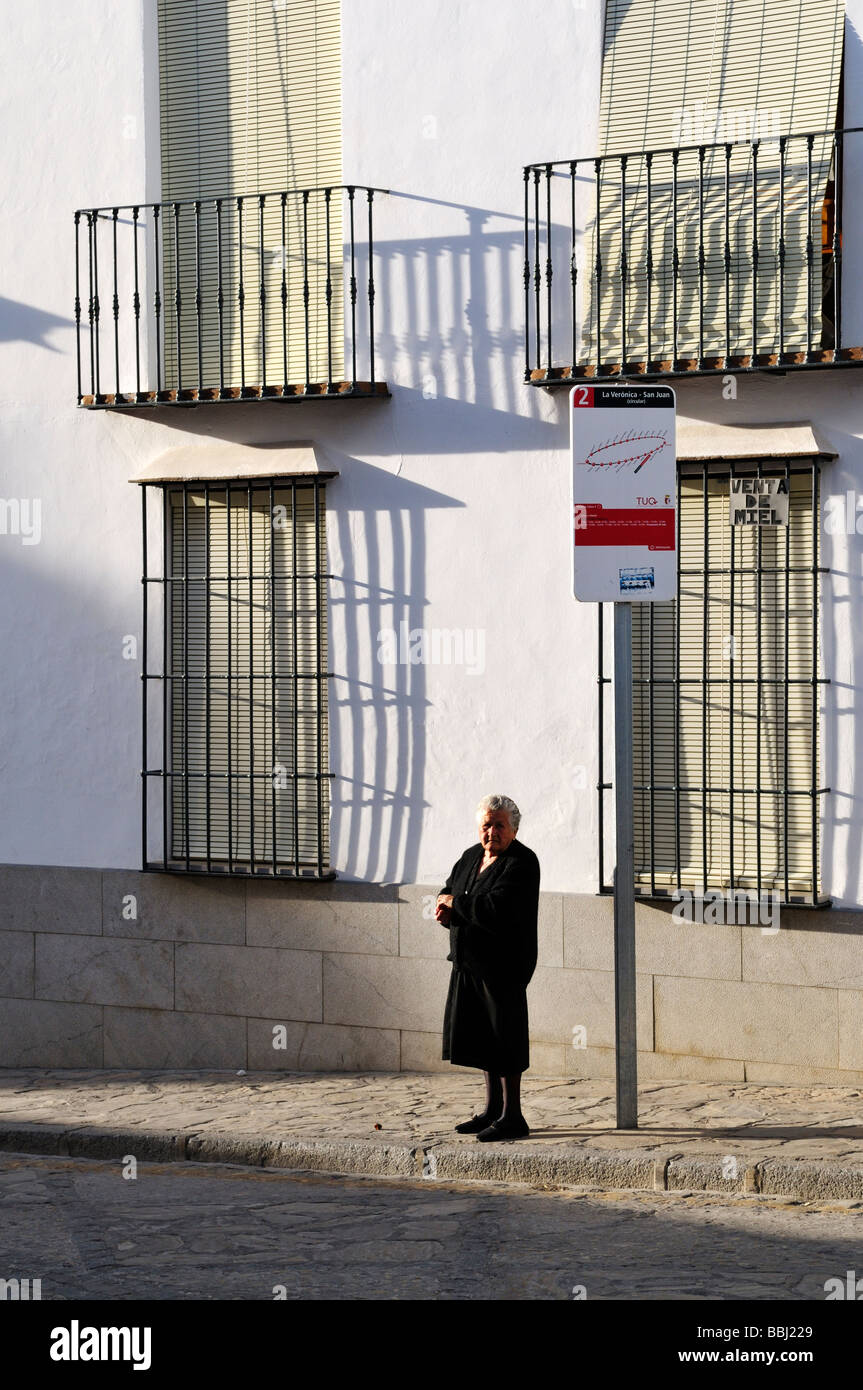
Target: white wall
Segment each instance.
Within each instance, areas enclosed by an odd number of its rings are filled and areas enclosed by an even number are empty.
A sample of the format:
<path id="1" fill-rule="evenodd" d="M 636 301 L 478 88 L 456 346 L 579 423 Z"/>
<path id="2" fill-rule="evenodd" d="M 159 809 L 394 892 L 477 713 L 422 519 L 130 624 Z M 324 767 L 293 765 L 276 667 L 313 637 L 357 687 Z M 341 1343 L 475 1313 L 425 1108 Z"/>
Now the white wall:
<path id="1" fill-rule="evenodd" d="M 144 8 L 134 0 L 84 0 L 72 7 L 38 0 L 31 5 L 5 11 L 2 62 L 4 216 L 0 224 L 3 304 L 0 308 L 0 496 L 42 501 L 42 543 L 25 546 L 18 535 L 1 535 L 3 679 L 0 689 L 0 758 L 4 791 L 0 812 L 0 843 L 5 861 L 104 865 L 135 863 L 132 783 L 140 763 L 134 708 L 139 681 L 135 664 L 121 660 L 121 638 L 140 627 L 137 567 L 139 499 L 125 481 L 130 456 L 147 449 L 147 425 L 133 432 L 75 410 L 73 212 L 77 207 L 146 197 L 148 160 L 152 163 L 152 119 L 144 112 Z"/>
<path id="2" fill-rule="evenodd" d="M 158 178 L 152 0 L 83 0 L 72 12 L 38 0 L 7 20 L 5 93 L 3 294 L 15 305 L 3 315 L 1 496 L 43 499 L 42 544 L 0 535 L 4 678 L 0 692 L 0 758 L 5 792 L 0 809 L 0 860 L 135 868 L 139 863 L 140 667 L 121 658 L 123 635 L 140 632 L 140 501 L 128 475 L 177 442 L 315 440 L 326 465 L 341 472 L 329 489 L 331 732 L 333 865 L 344 878 L 436 882 L 473 836 L 473 804 L 487 790 L 505 791 L 523 807 L 522 838 L 540 853 L 546 890 L 591 892 L 596 887 L 596 613 L 570 598 L 568 458 L 565 395 L 550 396 L 522 385 L 522 165 L 533 160 L 588 155 L 596 148 L 601 6 L 550 0 L 537 12 L 517 0 L 481 5 L 445 0 L 347 0 L 343 7 L 344 178 L 393 190 L 376 209 L 379 369 L 394 390 L 391 402 L 209 407 L 118 414 L 75 411 L 71 214 L 76 207 L 153 197 Z M 825 588 L 825 648 L 836 711 L 825 730 L 825 762 L 832 793 L 825 827 L 826 887 L 850 906 L 863 903 L 857 847 L 862 819 L 853 716 L 860 656 L 860 541 L 832 537 L 835 576 Z M 682 413 L 729 422 L 812 419 L 832 438 L 841 457 L 826 476 L 826 490 L 859 486 L 862 372 L 741 379 L 737 403 L 722 402 L 719 381 L 683 383 L 677 393 Z M 486 647 L 483 672 L 429 665 L 384 667 L 376 660 L 378 632 L 404 621 L 415 627 L 480 630 Z"/>

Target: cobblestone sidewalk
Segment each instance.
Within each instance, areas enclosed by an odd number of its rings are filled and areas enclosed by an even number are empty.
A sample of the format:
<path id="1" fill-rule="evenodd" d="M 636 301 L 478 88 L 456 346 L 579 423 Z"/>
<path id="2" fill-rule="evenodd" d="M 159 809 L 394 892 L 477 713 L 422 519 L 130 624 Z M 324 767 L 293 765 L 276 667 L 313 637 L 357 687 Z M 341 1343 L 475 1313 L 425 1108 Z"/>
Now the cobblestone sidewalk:
<path id="1" fill-rule="evenodd" d="M 294 1169 L 434 1178 L 525 1181 L 548 1186 L 766 1192 L 808 1199 L 863 1199 L 863 1091 L 848 1087 L 798 1087 L 735 1083 L 649 1082 L 639 1088 L 639 1130 L 619 1133 L 614 1127 L 614 1090 L 600 1080 L 524 1078 L 523 1107 L 532 1131 L 529 1140 L 488 1145 L 454 1133 L 454 1125 L 480 1109 L 482 1096 L 474 1074 L 389 1074 L 66 1071 L 0 1069 L 0 1150 L 113 1158 L 132 1152 L 141 1159 L 223 1161 Z"/>

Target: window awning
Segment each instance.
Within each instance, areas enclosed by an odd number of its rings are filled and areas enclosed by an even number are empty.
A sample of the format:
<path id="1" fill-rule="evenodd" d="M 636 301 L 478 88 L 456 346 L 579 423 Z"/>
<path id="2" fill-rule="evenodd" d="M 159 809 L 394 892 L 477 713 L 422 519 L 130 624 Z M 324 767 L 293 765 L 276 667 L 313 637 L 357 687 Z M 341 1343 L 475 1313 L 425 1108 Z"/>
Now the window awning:
<path id="1" fill-rule="evenodd" d="M 327 478 L 338 477 L 338 470 L 324 470 L 319 465 L 315 445 L 310 442 L 270 445 L 251 445 L 219 441 L 204 445 L 187 445 L 169 449 L 138 470 L 128 481 L 140 484 L 170 482 L 309 476 Z"/>
<path id="2" fill-rule="evenodd" d="M 676 433 L 677 441 L 677 457 L 679 462 L 698 462 L 705 460 L 764 459 L 782 459 L 798 457 L 829 459 L 837 458 L 837 452 L 811 422 L 772 424 L 727 425 L 678 417 Z"/>

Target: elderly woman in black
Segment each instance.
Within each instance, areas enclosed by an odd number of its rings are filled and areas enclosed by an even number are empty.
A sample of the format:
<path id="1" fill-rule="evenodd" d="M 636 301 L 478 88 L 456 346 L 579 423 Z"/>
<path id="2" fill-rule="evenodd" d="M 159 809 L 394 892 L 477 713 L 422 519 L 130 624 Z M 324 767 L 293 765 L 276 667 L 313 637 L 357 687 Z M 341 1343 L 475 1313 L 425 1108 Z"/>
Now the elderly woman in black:
<path id="1" fill-rule="evenodd" d="M 530 1131 L 521 1111 L 520 1091 L 521 1073 L 529 1067 L 529 1043 L 526 989 L 536 966 L 540 867 L 536 854 L 516 839 L 521 816 L 518 807 L 509 797 L 494 795 L 485 797 L 478 806 L 479 842 L 462 853 L 437 899 L 436 920 L 449 929 L 452 971 L 444 1018 L 442 1057 L 456 1065 L 480 1068 L 485 1075 L 486 1101 L 484 1112 L 455 1127 L 459 1133 L 475 1133 L 479 1141 L 524 1138 Z"/>

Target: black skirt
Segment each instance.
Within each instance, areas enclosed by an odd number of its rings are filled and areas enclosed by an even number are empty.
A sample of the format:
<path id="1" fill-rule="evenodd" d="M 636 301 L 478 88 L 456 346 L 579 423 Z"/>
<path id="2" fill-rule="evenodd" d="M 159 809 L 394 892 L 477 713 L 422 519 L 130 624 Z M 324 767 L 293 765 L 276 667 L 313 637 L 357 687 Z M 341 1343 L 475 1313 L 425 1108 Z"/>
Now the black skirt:
<path id="1" fill-rule="evenodd" d="M 494 983 L 463 968 L 454 967 L 451 975 L 444 1016 L 442 1058 L 456 1065 L 477 1068 L 499 1076 L 513 1075 L 529 1068 L 529 1035 L 526 990 L 518 985 Z"/>

